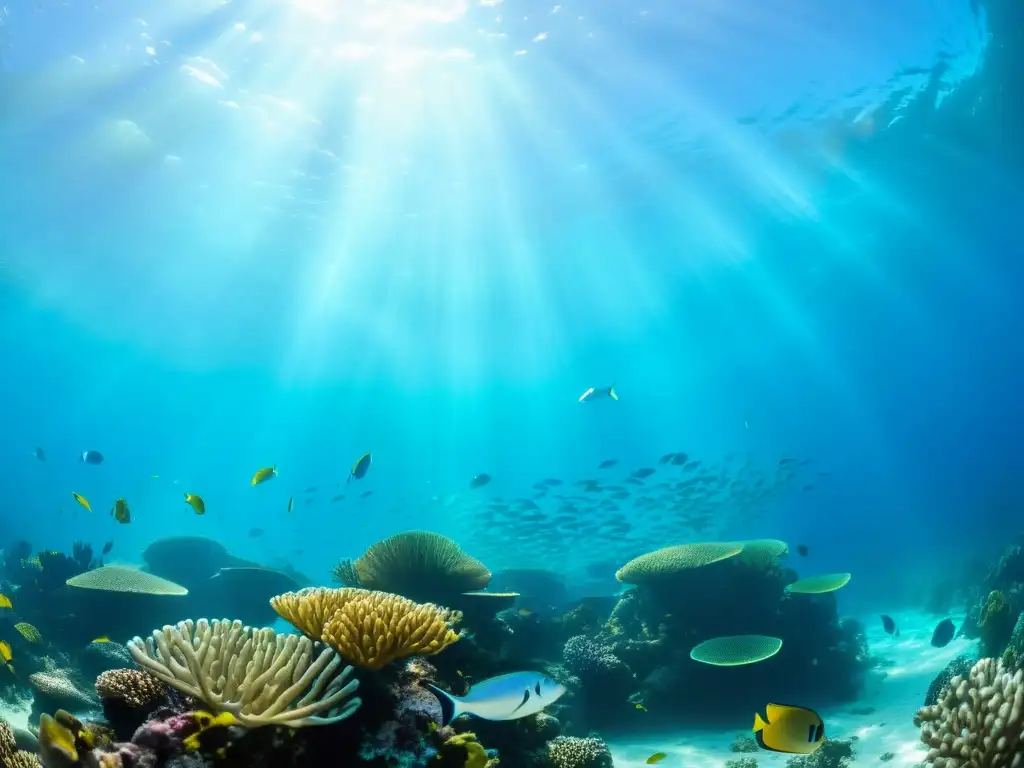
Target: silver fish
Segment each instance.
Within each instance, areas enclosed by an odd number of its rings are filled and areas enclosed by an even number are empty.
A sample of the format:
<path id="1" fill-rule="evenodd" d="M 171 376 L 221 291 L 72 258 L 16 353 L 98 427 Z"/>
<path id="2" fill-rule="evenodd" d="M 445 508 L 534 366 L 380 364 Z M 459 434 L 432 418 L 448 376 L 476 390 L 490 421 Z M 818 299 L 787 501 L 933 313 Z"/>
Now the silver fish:
<path id="1" fill-rule="evenodd" d="M 464 697 L 456 697 L 433 685 L 427 684 L 440 700 L 445 725 L 464 713 L 490 721 L 506 721 L 519 719 L 538 713 L 559 699 L 567 691 L 562 685 L 540 672 L 523 671 L 505 674 L 482 681 L 473 686 Z"/>
<path id="2" fill-rule="evenodd" d="M 611 386 L 598 388 L 590 387 L 579 397 L 578 402 L 583 403 L 602 398 L 610 398 L 617 401 L 619 398 L 616 392 L 614 382 Z"/>

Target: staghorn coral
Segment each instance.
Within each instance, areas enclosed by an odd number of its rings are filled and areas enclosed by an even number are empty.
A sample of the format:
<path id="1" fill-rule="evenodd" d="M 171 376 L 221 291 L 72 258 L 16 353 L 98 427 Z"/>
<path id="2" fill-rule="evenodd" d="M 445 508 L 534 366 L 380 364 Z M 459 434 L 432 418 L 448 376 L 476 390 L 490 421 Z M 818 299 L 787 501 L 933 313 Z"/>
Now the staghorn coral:
<path id="1" fill-rule="evenodd" d="M 929 749 L 925 762 L 939 768 L 1000 768 L 1019 764 L 1024 748 L 1024 671 L 1013 672 L 997 659 L 985 658 L 976 663 L 967 676 L 955 676 L 940 695 L 938 703 L 920 709 L 913 722 L 921 728 L 921 740 Z"/>
<path id="2" fill-rule="evenodd" d="M 706 566 L 737 555 L 743 550 L 743 543 L 731 542 L 701 542 L 667 547 L 640 556 L 632 560 L 619 569 L 616 575 L 617 580 L 634 585 L 655 583 L 667 577 L 671 577 L 693 569 Z"/>
<path id="3" fill-rule="evenodd" d="M 238 622 L 199 619 L 198 623 L 188 620 L 156 631 L 145 641 L 137 637 L 128 643 L 128 648 L 137 663 L 160 680 L 186 694 L 201 700 L 216 712 L 230 712 L 246 728 L 274 724 L 294 727 L 329 724 L 348 718 L 361 704 L 360 698 L 349 699 L 359 685 L 357 680 L 348 681 L 353 669 L 347 665 L 342 671 L 343 660 L 330 648 L 317 649 L 308 638 L 295 635 L 279 635 L 269 628 L 255 630 Z M 339 707 L 337 714 L 328 714 Z"/>
<path id="4" fill-rule="evenodd" d="M 452 627 L 461 619 L 461 614 L 428 603 L 420 604 L 395 594 L 354 588 L 334 589 L 312 588 L 272 598 L 271 605 L 281 616 L 312 636 L 332 646 L 348 660 L 366 669 L 377 670 L 396 659 L 412 655 L 434 655 L 456 641 L 461 637 Z"/>
<path id="5" fill-rule="evenodd" d="M 406 531 L 374 544 L 360 557 L 350 563 L 343 560 L 335 570 L 335 577 L 348 586 L 391 592 L 419 601 L 440 600 L 466 592 L 485 589 L 491 580 L 491 574 L 484 564 L 469 555 L 452 539 L 436 533 L 420 531 Z"/>
<path id="6" fill-rule="evenodd" d="M 96 679 L 95 686 L 97 694 L 103 699 L 116 699 L 135 709 L 144 709 L 163 701 L 167 692 L 167 685 L 148 672 L 134 669 L 117 669 L 103 672 Z"/>
<path id="7" fill-rule="evenodd" d="M 548 743 L 548 758 L 553 768 L 612 768 L 613 763 L 611 754 L 607 746 L 600 738 L 583 738 L 567 736 L 560 736 Z"/>

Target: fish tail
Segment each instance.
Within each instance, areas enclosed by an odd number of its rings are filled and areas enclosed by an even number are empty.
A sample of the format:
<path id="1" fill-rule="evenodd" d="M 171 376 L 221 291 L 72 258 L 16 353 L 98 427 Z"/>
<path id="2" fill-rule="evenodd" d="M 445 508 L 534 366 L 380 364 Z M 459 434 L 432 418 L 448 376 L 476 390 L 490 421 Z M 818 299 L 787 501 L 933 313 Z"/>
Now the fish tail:
<path id="1" fill-rule="evenodd" d="M 446 726 L 451 723 L 454 719 L 463 713 L 460 700 L 436 686 L 429 683 L 425 683 L 426 687 L 433 692 L 438 699 L 442 710 L 442 725 Z"/>
<path id="2" fill-rule="evenodd" d="M 755 717 L 753 727 L 753 732 L 757 733 L 761 731 L 769 725 L 762 719 L 759 713 L 755 712 Z"/>
<path id="3" fill-rule="evenodd" d="M 618 401 L 619 397 L 616 391 L 614 383 L 609 389 L 609 396 L 614 400 Z"/>

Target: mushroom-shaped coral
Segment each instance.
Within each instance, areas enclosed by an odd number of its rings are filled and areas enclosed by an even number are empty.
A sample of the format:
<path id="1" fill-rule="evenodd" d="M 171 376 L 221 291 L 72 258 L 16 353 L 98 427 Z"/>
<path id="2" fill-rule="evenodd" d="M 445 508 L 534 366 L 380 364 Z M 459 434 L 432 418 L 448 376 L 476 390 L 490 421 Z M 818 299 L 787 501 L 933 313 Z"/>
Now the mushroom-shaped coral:
<path id="1" fill-rule="evenodd" d="M 35 690 L 37 699 L 44 699 L 46 707 L 51 709 L 63 707 L 71 708 L 90 707 L 96 703 L 89 693 L 78 686 L 68 671 L 60 668 L 52 671 L 42 671 L 31 674 L 28 679 L 30 684 Z"/>
<path id="2" fill-rule="evenodd" d="M 394 660 L 412 655 L 433 655 L 460 639 L 453 627 L 462 618 L 459 613 L 429 603 L 421 604 L 395 594 L 352 588 L 336 589 L 310 588 L 274 597 L 270 603 L 280 615 L 313 637 L 320 639 L 337 649 L 346 659 L 366 669 L 377 670 Z"/>
<path id="3" fill-rule="evenodd" d="M 690 655 L 693 660 L 715 666 L 739 666 L 756 663 L 774 656 L 781 648 L 783 643 L 782 639 L 760 635 L 735 635 L 714 638 L 704 641 L 692 649 Z"/>
<path id="4" fill-rule="evenodd" d="M 851 577 L 851 573 L 832 573 L 803 578 L 786 586 L 786 592 L 793 594 L 815 595 L 833 592 L 843 587 L 849 582 Z"/>
<path id="5" fill-rule="evenodd" d="M 930 748 L 925 761 L 937 768 L 999 768 L 1019 765 L 1024 751 L 1024 671 L 1010 669 L 997 659 L 987 658 L 979 661 L 966 677 L 954 677 L 940 695 L 937 703 L 920 709 L 915 717 L 915 724 L 921 726 L 921 741 Z"/>
<path id="6" fill-rule="evenodd" d="M 167 694 L 167 684 L 145 671 L 133 669 L 117 669 L 103 672 L 97 678 L 95 684 L 97 694 L 103 699 L 117 699 L 133 709 L 146 709 L 162 701 Z"/>
<path id="7" fill-rule="evenodd" d="M 294 727 L 330 724 L 347 718 L 360 706 L 360 698 L 348 699 L 358 686 L 358 680 L 348 681 L 352 671 L 331 648 L 316 648 L 309 638 L 296 635 L 278 635 L 270 628 L 254 629 L 235 621 L 201 619 L 197 622 L 189 620 L 156 631 L 144 641 L 137 637 L 128 643 L 129 650 L 137 663 L 156 678 L 186 694 L 201 700 L 215 711 L 232 713 L 241 725 L 248 727 L 276 724 Z"/>
<path id="8" fill-rule="evenodd" d="M 437 533 L 420 531 L 406 531 L 374 544 L 360 557 L 353 561 L 342 561 L 335 570 L 335 577 L 345 586 L 392 592 L 412 599 L 444 601 L 448 597 L 486 588 L 492 576 L 484 564 L 467 554 L 454 540 Z"/>
<path id="9" fill-rule="evenodd" d="M 670 577 L 686 571 L 705 566 L 738 555 L 743 549 L 743 544 L 736 542 L 700 542 L 667 547 L 640 556 L 630 561 L 617 571 L 616 578 L 622 582 L 638 585 L 654 582 L 666 576 Z"/>
<path id="10" fill-rule="evenodd" d="M 35 754 L 17 749 L 16 738 L 12 729 L 6 721 L 0 719 L 0 765 L 4 768 L 40 768 L 39 758 Z"/>
<path id="11" fill-rule="evenodd" d="M 548 743 L 548 759 L 554 768 L 612 768 L 613 762 L 611 754 L 607 746 L 600 738 L 583 738 L 567 736 L 560 736 Z"/>
<path id="12" fill-rule="evenodd" d="M 145 572 L 123 566 L 109 565 L 89 571 L 67 580 L 67 585 L 79 588 L 110 592 L 168 596 L 183 596 L 188 594 L 188 590 L 177 584 Z"/>

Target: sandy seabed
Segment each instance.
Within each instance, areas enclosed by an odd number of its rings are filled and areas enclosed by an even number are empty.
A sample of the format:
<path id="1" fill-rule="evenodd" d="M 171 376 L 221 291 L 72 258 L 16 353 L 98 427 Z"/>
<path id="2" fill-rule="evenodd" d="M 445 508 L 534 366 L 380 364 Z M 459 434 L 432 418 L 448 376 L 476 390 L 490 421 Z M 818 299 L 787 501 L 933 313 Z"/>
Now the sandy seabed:
<path id="1" fill-rule="evenodd" d="M 921 613 L 892 615 L 900 629 L 899 638 L 885 634 L 878 615 L 863 617 L 871 653 L 883 661 L 884 665 L 870 672 L 860 699 L 842 706 L 819 711 L 826 726 L 826 738 L 849 739 L 855 737 L 853 766 L 908 768 L 922 763 L 925 751 L 913 722 L 914 714 L 923 703 L 928 687 L 937 674 L 956 656 L 974 649 L 975 641 L 957 638 L 944 648 L 932 648 L 930 641 L 935 625 L 945 617 Z M 647 758 L 655 752 L 665 752 L 668 756 L 658 764 L 663 768 L 724 768 L 726 761 L 746 757 L 756 758 L 759 768 L 782 768 L 789 756 L 761 750 L 755 753 L 734 753 L 728 748 L 737 734 L 750 732 L 754 718 L 752 713 L 735 730 L 714 732 L 680 730 L 660 735 L 646 734 L 642 737 L 608 739 L 616 768 L 629 768 L 646 765 Z M 953 614 L 952 618 L 959 629 L 964 616 Z M 884 763 L 880 757 L 890 752 L 893 757 Z"/>

